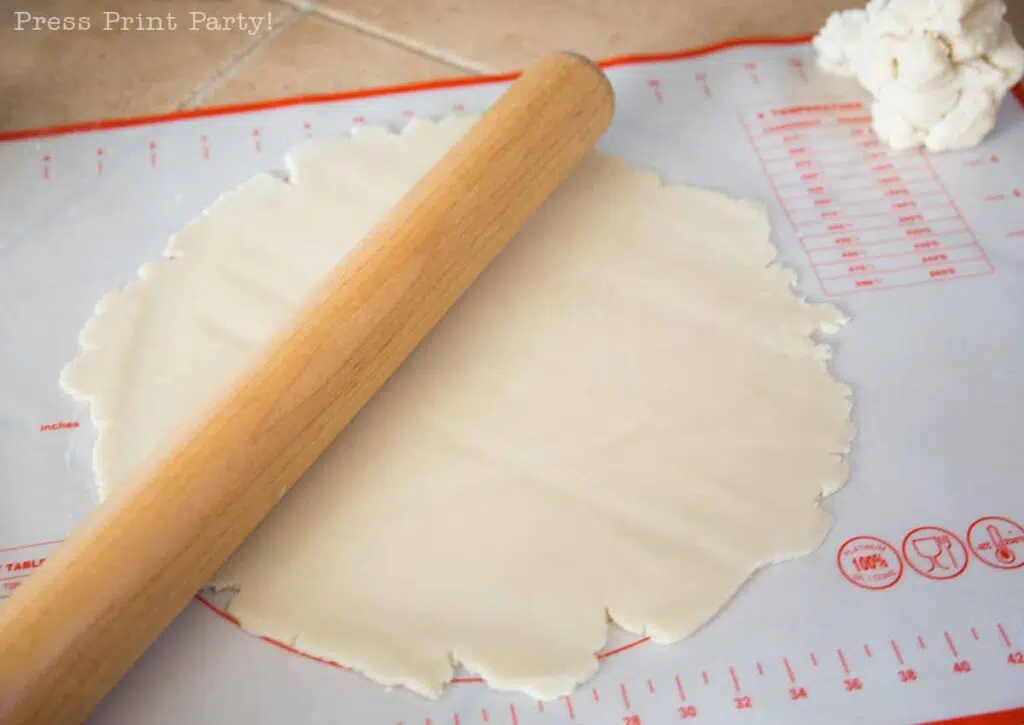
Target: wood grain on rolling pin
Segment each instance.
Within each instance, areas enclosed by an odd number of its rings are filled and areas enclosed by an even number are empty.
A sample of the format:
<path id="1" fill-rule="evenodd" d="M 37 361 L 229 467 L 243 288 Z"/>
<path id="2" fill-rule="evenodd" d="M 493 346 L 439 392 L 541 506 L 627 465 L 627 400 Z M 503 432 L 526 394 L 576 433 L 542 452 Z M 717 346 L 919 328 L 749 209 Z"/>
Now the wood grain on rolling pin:
<path id="1" fill-rule="evenodd" d="M 317 300 L 297 319 L 293 330 L 268 350 L 264 362 L 211 410 L 190 436 L 137 481 L 118 490 L 0 609 L 0 722 L 20 725 L 80 722 L 309 467 L 595 143 L 610 123 L 614 98 L 606 79 L 593 65 L 577 56 L 558 54 L 542 60 L 527 71 L 330 275 Z"/>

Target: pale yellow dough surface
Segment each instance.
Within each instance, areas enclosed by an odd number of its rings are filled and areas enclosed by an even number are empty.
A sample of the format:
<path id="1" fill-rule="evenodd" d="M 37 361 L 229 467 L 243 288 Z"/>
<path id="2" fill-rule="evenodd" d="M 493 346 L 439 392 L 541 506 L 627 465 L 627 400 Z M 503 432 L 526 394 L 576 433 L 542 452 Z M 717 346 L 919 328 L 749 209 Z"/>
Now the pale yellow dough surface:
<path id="1" fill-rule="evenodd" d="M 596 671 L 610 617 L 627 629 L 666 643 L 685 637 L 711 619 L 759 566 L 814 550 L 831 525 L 818 500 L 843 485 L 852 431 L 848 388 L 827 372 L 828 348 L 811 337 L 843 322 L 835 308 L 804 303 L 792 292 L 793 273 L 778 266 L 762 206 L 701 189 L 663 186 L 655 176 L 596 153 L 587 160 L 221 571 L 217 585 L 238 589 L 229 607 L 245 628 L 361 670 L 377 681 L 434 696 L 451 676 L 455 660 L 495 685 L 546 698 L 564 694 Z M 227 194 L 171 242 L 167 259 L 145 266 L 134 284 L 103 299 L 82 333 L 83 353 L 66 368 L 61 382 L 74 396 L 89 401 L 98 436 L 94 466 L 104 494 L 164 447 L 172 432 L 211 401 L 305 301 L 319 279 L 473 122 L 465 118 L 413 123 L 402 135 L 368 127 L 353 139 L 313 140 L 289 158 L 291 184 L 266 174 Z"/>

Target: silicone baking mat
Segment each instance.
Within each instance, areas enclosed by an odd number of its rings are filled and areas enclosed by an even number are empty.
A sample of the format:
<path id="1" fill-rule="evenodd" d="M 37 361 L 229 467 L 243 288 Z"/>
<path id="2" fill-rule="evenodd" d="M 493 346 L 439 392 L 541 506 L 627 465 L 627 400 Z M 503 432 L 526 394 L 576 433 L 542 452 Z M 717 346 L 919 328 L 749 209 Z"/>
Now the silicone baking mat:
<path id="1" fill-rule="evenodd" d="M 837 516 L 833 532 L 813 555 L 759 572 L 719 617 L 686 641 L 665 648 L 613 631 L 598 675 L 567 698 L 543 703 L 495 692 L 464 672 L 437 702 L 379 687 L 356 674 L 245 634 L 207 603 L 192 603 L 92 717 L 94 725 L 196 723 L 377 723 L 410 725 L 647 724 L 689 720 L 718 723 L 911 723 L 1024 707 L 1024 487 L 1021 476 L 1024 346 L 1021 341 L 1024 300 L 1024 101 L 1003 104 L 997 131 L 975 151 L 934 156 L 889 151 L 872 133 L 866 100 L 855 85 L 819 74 L 805 40 L 741 41 L 684 55 L 616 60 L 606 64 L 618 96 L 617 118 L 599 148 L 658 171 L 669 182 L 693 183 L 768 202 L 782 261 L 798 270 L 802 294 L 839 304 L 853 319 L 835 339 L 834 370 L 854 387 L 858 430 L 849 485 L 824 505 Z M 481 111 L 498 96 L 510 79 L 506 76 L 391 89 L 0 136 L 0 598 L 15 590 L 95 504 L 90 467 L 92 434 L 86 409 L 69 401 L 57 387 L 58 370 L 76 353 L 76 335 L 102 293 L 130 282 L 140 264 L 161 255 L 168 237 L 222 193 L 260 171 L 277 168 L 287 150 L 313 135 L 344 134 L 363 124 L 403 125 L 409 117 Z M 1020 709 L 999 722 L 1024 722 Z"/>

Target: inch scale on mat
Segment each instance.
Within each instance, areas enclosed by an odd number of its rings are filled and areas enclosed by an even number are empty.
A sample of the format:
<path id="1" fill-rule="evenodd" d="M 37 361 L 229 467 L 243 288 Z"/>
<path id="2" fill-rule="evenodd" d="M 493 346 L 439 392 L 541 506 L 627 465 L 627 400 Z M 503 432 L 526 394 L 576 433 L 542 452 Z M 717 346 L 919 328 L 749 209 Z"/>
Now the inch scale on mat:
<path id="1" fill-rule="evenodd" d="M 620 723 L 624 725 L 659 724 L 676 720 L 722 722 L 729 716 L 768 707 L 773 717 L 778 717 L 788 708 L 806 708 L 822 697 L 835 704 L 841 695 L 850 699 L 843 707 L 850 712 L 871 712 L 871 698 L 889 700 L 900 687 L 926 688 L 936 692 L 961 686 L 960 679 L 989 677 L 998 668 L 1017 670 L 1024 679 L 1024 650 L 1017 627 L 1012 638 L 1007 624 L 997 623 L 986 626 L 885 639 L 851 646 L 754 660 L 739 654 L 730 666 L 648 678 L 636 674 L 619 682 L 581 687 L 577 693 L 554 702 L 525 704 L 520 697 L 501 708 L 491 704 L 479 712 L 450 712 L 448 723 L 472 723 Z M 601 657 L 619 656 L 646 643 L 642 641 L 609 652 Z M 434 715 L 423 720 L 424 725 L 438 725 L 446 720 Z M 473 684 L 471 678 L 456 681 L 461 687 Z M 399 725 L 415 725 L 402 720 Z"/>
<path id="2" fill-rule="evenodd" d="M 418 721 L 400 720 L 397 725 L 485 724 L 535 725 L 574 723 L 662 724 L 674 720 L 720 722 L 765 708 L 775 717 L 789 708 L 806 710 L 824 698 L 832 707 L 848 698 L 842 706 L 852 712 L 870 712 L 873 697 L 886 701 L 906 687 L 937 692 L 959 687 L 971 679 L 987 680 L 1011 670 L 1024 686 L 1024 616 L 1015 621 L 960 623 L 940 631 L 883 633 L 862 642 L 831 641 L 814 650 L 768 653 L 728 652 L 714 664 L 666 669 L 662 666 L 649 673 L 633 669 L 619 677 L 606 671 L 565 698 L 544 702 L 488 692 L 487 704 L 470 710 L 463 707 L 449 711 L 444 707 Z M 0 550 L 0 599 L 6 598 L 61 542 L 51 541 Z M 646 637 L 604 651 L 598 657 L 605 665 L 653 646 Z M 449 688 L 487 688 L 478 677 L 456 677 Z M 206 599 L 198 600 L 227 620 L 237 623 Z M 302 656 L 283 643 L 266 641 Z"/>
<path id="3" fill-rule="evenodd" d="M 999 693 L 1024 692 L 1024 618 L 1018 606 L 1024 572 L 1010 557 L 1024 558 L 1024 501 L 1007 488 L 984 487 L 1003 470 L 989 462 L 993 450 L 970 442 L 978 453 L 970 500 L 950 498 L 945 508 L 916 509 L 931 493 L 956 494 L 950 483 L 905 475 L 906 495 L 880 508 L 885 492 L 870 476 L 852 480 L 837 509 L 837 531 L 811 557 L 763 572 L 716 621 L 678 647 L 661 647 L 619 638 L 603 657 L 601 672 L 570 697 L 544 703 L 494 692 L 472 678 L 460 678 L 436 704 L 376 688 L 352 673 L 328 669 L 322 689 L 302 694 L 313 709 L 341 708 L 340 720 L 403 725 L 598 725 L 649 725 L 684 721 L 722 723 L 838 723 L 837 714 L 865 722 L 907 723 L 1021 705 Z M 830 86 L 815 70 L 807 47 L 744 46 L 702 57 L 617 65 L 610 73 L 620 97 L 621 126 L 609 134 L 606 149 L 677 180 L 691 181 L 774 202 L 777 243 L 786 262 L 800 269 L 804 290 L 869 310 L 933 315 L 968 333 L 995 308 L 974 317 L 957 317 L 972 302 L 968 294 L 934 310 L 920 301 L 955 295 L 961 285 L 978 293 L 1011 281 L 1024 231 L 1024 207 L 1018 179 L 1020 123 L 976 153 L 943 157 L 890 153 L 873 138 L 854 88 Z M 31 373 L 16 393 L 0 453 L 13 461 L 12 476 L 0 476 L 0 598 L 7 598 L 51 553 L 69 525 L 91 507 L 89 462 L 91 434 L 83 409 L 71 405 L 53 384 L 97 295 L 130 280 L 140 264 L 161 254 L 168 237 L 220 193 L 277 164 L 284 153 L 310 136 L 337 134 L 362 125 L 479 111 L 498 95 L 498 86 L 460 83 L 450 87 L 278 107 L 75 134 L 8 139 L 0 145 L 0 258 L 20 271 L 16 278 L 0 277 L 0 303 L 21 298 L 5 297 L 5 281 L 46 321 L 11 328 L 24 361 L 12 374 Z M 278 722 L 293 704 L 280 680 L 302 666 L 302 684 L 317 679 L 324 666 L 287 657 L 287 665 L 274 660 L 275 651 L 226 625 L 203 607 L 191 607 L 185 616 L 198 633 L 183 649 L 219 648 L 233 664 L 214 672 L 191 660 L 170 662 L 182 678 L 159 712 L 146 711 L 147 721 L 175 724 L 209 711 L 200 696 L 209 678 L 224 677 L 225 698 L 252 691 L 246 675 L 254 657 L 271 662 L 262 693 L 281 693 L 280 707 L 249 714 L 253 722 Z M 946 583 L 931 581 L 922 564 L 955 551 L 960 556 Z M 124 698 L 110 712 L 113 723 L 140 721 Z M 855 380 L 869 407 L 880 404 L 872 389 L 885 378 Z M 851 326 L 840 338 L 845 363 L 859 331 Z M 18 281 L 52 279 L 55 287 L 35 292 Z M 861 461 L 885 459 L 874 442 Z M 162 692 L 151 677 L 130 687 Z M 1003 124 L 1019 119 L 1020 108 L 1010 108 Z M 782 601 L 799 610 L 777 616 Z M 239 719 L 229 707 L 221 719 Z"/>

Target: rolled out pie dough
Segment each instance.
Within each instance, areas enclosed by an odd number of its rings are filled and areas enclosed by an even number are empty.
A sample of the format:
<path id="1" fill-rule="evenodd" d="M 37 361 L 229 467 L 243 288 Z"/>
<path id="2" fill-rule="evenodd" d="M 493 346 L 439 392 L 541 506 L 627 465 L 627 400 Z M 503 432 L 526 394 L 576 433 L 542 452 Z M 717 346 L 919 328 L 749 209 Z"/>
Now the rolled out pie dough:
<path id="1" fill-rule="evenodd" d="M 215 584 L 237 590 L 228 607 L 245 628 L 361 670 L 376 680 L 435 696 L 460 662 L 495 685 L 546 698 L 562 695 L 596 671 L 610 619 L 659 643 L 675 642 L 708 622 L 757 567 L 814 550 L 831 524 L 818 502 L 843 484 L 851 435 L 849 389 L 827 372 L 829 348 L 813 339 L 843 322 L 836 308 L 802 302 L 793 293 L 794 274 L 775 264 L 767 217 L 761 206 L 701 189 L 663 185 L 655 175 L 596 153 L 588 158 L 221 571 Z M 474 121 L 461 118 L 435 122 L 415 121 L 401 134 L 368 127 L 350 139 L 318 139 L 299 147 L 288 159 L 290 182 L 265 173 L 227 194 L 171 241 L 165 259 L 143 266 L 136 282 L 103 298 L 81 334 L 82 353 L 65 368 L 61 382 L 76 397 L 89 401 L 98 439 L 93 462 L 103 495 L 164 447 L 173 430 L 218 394 L 303 303 L 323 276 Z"/>

